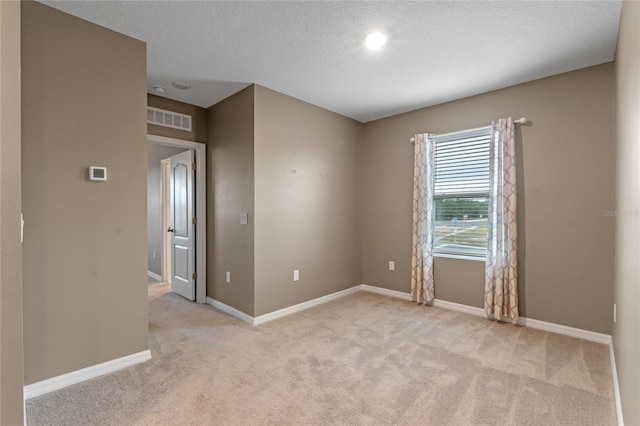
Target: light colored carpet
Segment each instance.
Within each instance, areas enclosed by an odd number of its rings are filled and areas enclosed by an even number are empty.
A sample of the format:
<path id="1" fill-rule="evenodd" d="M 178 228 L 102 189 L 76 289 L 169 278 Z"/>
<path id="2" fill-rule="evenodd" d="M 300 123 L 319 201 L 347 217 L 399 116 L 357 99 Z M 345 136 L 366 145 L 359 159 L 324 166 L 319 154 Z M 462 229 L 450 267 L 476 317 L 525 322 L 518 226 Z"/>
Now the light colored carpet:
<path id="1" fill-rule="evenodd" d="M 276 425 L 373 424 L 394 425 L 616 425 L 616 418 L 608 346 L 527 328 L 493 322 L 486 319 L 373 294 L 360 292 L 281 319 L 253 327 L 206 306 L 194 304 L 168 292 L 168 284 L 150 284 L 150 347 L 153 359 L 142 364 L 27 401 L 28 425 L 184 425 L 188 424 L 225 425 L 265 424 Z"/>

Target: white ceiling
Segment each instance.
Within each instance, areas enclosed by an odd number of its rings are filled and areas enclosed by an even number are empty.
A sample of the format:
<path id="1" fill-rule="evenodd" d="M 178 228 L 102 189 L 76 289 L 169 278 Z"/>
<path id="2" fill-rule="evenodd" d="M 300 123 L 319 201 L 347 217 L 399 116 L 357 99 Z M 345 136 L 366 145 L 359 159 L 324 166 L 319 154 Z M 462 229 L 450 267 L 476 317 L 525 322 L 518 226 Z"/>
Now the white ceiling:
<path id="1" fill-rule="evenodd" d="M 621 4 L 619 0 L 606 1 L 361 1 L 345 2 L 307 1 L 209 1 L 193 2 L 171 1 L 42 1 L 50 6 L 146 42 L 148 59 L 148 92 L 157 84 L 168 88 L 163 96 L 207 108 L 254 82 L 363 122 L 613 60 L 615 51 Z M 387 46 L 379 52 L 367 51 L 362 42 L 371 30 L 381 30 L 389 36 Z M 182 91 L 170 86 L 177 79 L 192 84 L 191 90 Z"/>

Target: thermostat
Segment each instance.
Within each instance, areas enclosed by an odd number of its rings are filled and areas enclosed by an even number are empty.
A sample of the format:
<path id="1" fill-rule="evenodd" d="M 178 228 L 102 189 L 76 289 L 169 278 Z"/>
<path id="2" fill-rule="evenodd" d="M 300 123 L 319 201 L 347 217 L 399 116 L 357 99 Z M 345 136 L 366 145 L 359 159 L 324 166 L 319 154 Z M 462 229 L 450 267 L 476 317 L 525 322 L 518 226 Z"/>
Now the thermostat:
<path id="1" fill-rule="evenodd" d="M 89 180 L 94 181 L 107 181 L 107 169 L 106 167 L 94 166 L 90 166 L 89 169 Z"/>

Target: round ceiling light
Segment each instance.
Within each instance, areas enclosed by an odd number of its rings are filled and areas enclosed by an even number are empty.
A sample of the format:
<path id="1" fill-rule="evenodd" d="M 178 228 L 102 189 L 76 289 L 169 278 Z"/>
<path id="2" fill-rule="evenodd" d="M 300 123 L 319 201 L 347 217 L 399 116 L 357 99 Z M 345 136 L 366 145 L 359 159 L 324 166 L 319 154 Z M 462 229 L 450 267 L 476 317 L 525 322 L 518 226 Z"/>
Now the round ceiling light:
<path id="1" fill-rule="evenodd" d="M 156 93 L 160 94 L 164 94 L 166 90 L 163 86 L 156 85 L 158 86 L 154 86 L 153 89 Z"/>
<path id="2" fill-rule="evenodd" d="M 385 34 L 378 32 L 373 32 L 368 35 L 365 40 L 365 46 L 371 50 L 380 50 L 386 44 L 387 38 Z"/>
<path id="3" fill-rule="evenodd" d="M 175 81 L 171 84 L 175 87 L 182 90 L 186 90 L 191 88 L 191 85 L 185 82 L 179 81 Z"/>

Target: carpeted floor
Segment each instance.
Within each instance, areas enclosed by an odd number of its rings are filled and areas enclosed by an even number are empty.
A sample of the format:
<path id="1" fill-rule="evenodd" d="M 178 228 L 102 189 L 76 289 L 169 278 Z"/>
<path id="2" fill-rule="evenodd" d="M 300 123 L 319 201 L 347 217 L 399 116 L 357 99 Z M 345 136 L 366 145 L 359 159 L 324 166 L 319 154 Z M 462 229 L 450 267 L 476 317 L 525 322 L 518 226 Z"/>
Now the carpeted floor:
<path id="1" fill-rule="evenodd" d="M 28 425 L 189 425 L 243 425 L 247 424 L 298 425 L 351 424 L 412 425 L 616 425 L 616 416 L 608 346 L 527 328 L 493 322 L 482 318 L 369 293 L 360 292 L 275 321 L 253 327 L 206 306 L 191 303 L 169 292 L 166 284 L 150 284 L 150 344 L 153 360 L 27 401 Z"/>

